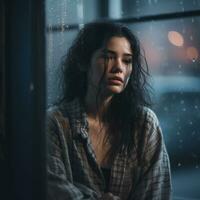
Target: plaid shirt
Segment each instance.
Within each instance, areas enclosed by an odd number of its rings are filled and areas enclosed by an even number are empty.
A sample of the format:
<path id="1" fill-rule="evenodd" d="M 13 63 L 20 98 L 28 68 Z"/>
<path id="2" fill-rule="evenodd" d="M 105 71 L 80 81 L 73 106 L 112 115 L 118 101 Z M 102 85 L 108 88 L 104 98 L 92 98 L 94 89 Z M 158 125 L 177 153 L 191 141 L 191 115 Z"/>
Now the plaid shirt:
<path id="1" fill-rule="evenodd" d="M 96 161 L 95 155 L 91 145 L 90 139 L 88 136 L 88 127 L 87 116 L 83 106 L 77 99 L 72 102 L 49 110 L 47 120 L 48 157 L 47 162 L 48 184 L 48 200 L 61 200 L 98 199 L 102 199 L 102 195 L 105 189 L 105 180 L 102 172 Z M 117 196 L 124 200 L 166 200 L 170 199 L 171 187 L 171 183 L 169 161 L 158 120 L 153 111 L 147 108 L 143 108 L 141 120 L 136 129 L 134 138 L 135 146 L 130 155 L 125 151 L 116 154 L 111 170 L 110 181 L 108 191 Z"/>

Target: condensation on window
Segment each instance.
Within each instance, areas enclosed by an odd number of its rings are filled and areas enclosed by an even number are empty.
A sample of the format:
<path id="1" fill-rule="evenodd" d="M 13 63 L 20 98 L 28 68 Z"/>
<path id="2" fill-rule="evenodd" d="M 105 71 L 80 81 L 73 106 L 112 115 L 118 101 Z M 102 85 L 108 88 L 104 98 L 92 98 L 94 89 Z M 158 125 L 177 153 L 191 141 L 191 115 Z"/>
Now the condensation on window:
<path id="1" fill-rule="evenodd" d="M 60 69 L 60 64 L 64 58 L 70 45 L 78 31 L 83 25 L 84 23 L 98 19 L 100 14 L 99 7 L 99 0 L 61 0 L 57 1 L 51 0 L 46 0 L 46 6 L 45 4 L 46 12 L 46 48 L 47 80 L 47 104 L 49 105 L 54 104 L 60 95 L 61 88 L 59 82 L 61 70 Z"/>
<path id="2" fill-rule="evenodd" d="M 200 198 L 200 193 L 198 189 L 200 174 L 200 116 L 200 38 L 199 40 L 200 31 L 199 27 L 200 23 L 200 17 L 190 17 L 167 20 L 159 20 L 129 25 L 141 41 L 141 45 L 145 51 L 145 53 L 152 76 L 152 83 L 154 90 L 154 94 L 153 98 L 154 102 L 154 109 L 160 121 L 170 158 L 172 170 L 172 177 L 174 189 L 174 199 L 183 198 L 193 199 Z M 185 6 L 183 2 L 182 6 Z"/>
<path id="3" fill-rule="evenodd" d="M 154 89 L 154 94 L 153 96 L 154 104 L 153 108 L 160 120 L 165 140 L 171 163 L 174 195 L 172 199 L 200 199 L 199 183 L 200 177 L 200 77 L 200 15 L 198 18 L 197 13 L 200 9 L 200 0 L 125 0 L 110 0 L 106 1 L 90 0 L 62 0 L 58 1 L 50 0 L 46 0 L 46 48 L 47 80 L 47 104 L 50 105 L 57 99 L 60 93 L 59 79 L 60 73 L 60 62 L 67 51 L 78 31 L 85 23 L 107 17 L 111 20 L 128 18 L 130 22 L 127 24 L 140 40 L 146 56 L 152 77 L 151 82 Z M 144 22 L 131 23 L 132 19 L 138 19 L 145 16 L 157 16 L 156 20 Z M 181 18 L 171 19 L 159 20 L 159 16 L 166 14 L 177 14 L 175 13 L 183 14 Z M 190 17 L 184 17 L 184 12 L 190 12 Z M 191 15 L 194 11 L 194 16 Z"/>
<path id="4" fill-rule="evenodd" d="M 151 15 L 155 15 L 164 14 L 181 12 L 190 11 L 195 11 L 199 10 L 200 2 L 200 0 L 135 0 L 134 4 L 132 0 L 127 0 L 125 1 L 121 1 L 122 3 L 122 17 L 137 17 Z"/>

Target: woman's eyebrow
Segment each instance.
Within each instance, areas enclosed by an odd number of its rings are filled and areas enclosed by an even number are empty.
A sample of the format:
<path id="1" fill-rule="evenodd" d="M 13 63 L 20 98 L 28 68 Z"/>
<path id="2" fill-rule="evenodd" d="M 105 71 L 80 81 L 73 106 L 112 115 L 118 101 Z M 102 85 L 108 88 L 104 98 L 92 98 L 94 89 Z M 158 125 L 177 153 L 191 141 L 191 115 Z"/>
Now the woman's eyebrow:
<path id="1" fill-rule="evenodd" d="M 103 49 L 102 52 L 105 53 L 116 54 L 116 52 L 108 49 Z"/>
<path id="2" fill-rule="evenodd" d="M 115 51 L 108 49 L 103 49 L 104 54 L 105 53 L 108 53 L 116 55 L 117 53 Z M 133 55 L 129 53 L 125 53 L 122 55 L 132 57 Z"/>

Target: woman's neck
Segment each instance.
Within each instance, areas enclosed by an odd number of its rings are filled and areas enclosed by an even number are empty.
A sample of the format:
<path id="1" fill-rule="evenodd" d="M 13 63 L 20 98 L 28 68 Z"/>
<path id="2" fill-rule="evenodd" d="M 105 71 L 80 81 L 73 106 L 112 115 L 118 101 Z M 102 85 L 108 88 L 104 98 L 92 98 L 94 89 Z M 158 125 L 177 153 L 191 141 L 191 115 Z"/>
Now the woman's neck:
<path id="1" fill-rule="evenodd" d="M 102 116 L 104 112 L 107 108 L 112 98 L 112 96 L 110 95 L 99 95 L 97 98 L 97 95 L 93 93 L 93 94 L 88 92 L 86 95 L 85 100 L 86 111 L 88 116 L 89 117 L 100 121 L 102 120 Z"/>

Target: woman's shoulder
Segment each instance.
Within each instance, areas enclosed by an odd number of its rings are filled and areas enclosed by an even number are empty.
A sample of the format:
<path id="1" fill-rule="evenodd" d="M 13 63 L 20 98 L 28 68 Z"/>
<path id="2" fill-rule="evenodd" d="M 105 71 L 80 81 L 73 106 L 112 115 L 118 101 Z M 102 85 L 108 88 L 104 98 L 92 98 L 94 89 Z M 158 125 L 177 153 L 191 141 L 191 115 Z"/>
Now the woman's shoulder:
<path id="1" fill-rule="evenodd" d="M 149 155 L 148 151 L 152 153 L 156 151 L 159 151 L 160 148 L 163 144 L 163 136 L 162 131 L 160 126 L 159 121 L 155 113 L 151 108 L 147 107 L 141 107 L 140 110 L 140 118 L 139 122 L 136 126 L 135 133 L 135 141 L 136 145 L 139 149 L 142 148 L 144 152 L 147 152 L 146 156 L 147 155 Z M 150 151 L 149 149 L 153 150 L 152 151 L 152 152 Z"/>
<path id="2" fill-rule="evenodd" d="M 54 105 L 49 107 L 46 112 L 47 120 L 47 122 L 49 122 L 60 123 L 58 124 L 65 122 L 65 123 L 67 122 L 68 124 L 69 120 L 67 115 L 67 111 L 63 104 L 59 104 L 61 105 Z"/>
<path id="3" fill-rule="evenodd" d="M 62 144 L 66 144 L 66 141 L 71 141 L 71 129 L 69 120 L 68 116 L 67 116 L 64 108 L 63 105 L 56 105 L 52 106 L 47 109 L 46 120 L 46 132 L 48 136 L 48 140 L 58 145 Z"/>
<path id="4" fill-rule="evenodd" d="M 140 108 L 140 111 L 138 117 L 140 118 L 137 120 L 137 124 L 135 124 L 135 137 L 138 138 L 143 138 L 142 141 L 149 140 L 151 137 L 153 142 L 161 139 L 163 136 L 162 137 L 162 132 L 160 124 L 157 116 L 153 110 L 151 108 L 143 106 L 143 107 Z"/>
<path id="5" fill-rule="evenodd" d="M 144 123 L 150 124 L 155 126 L 159 126 L 159 121 L 157 116 L 154 111 L 150 108 L 145 106 L 141 106 L 140 108 L 139 106 L 139 115 L 138 115 L 141 122 Z"/>

